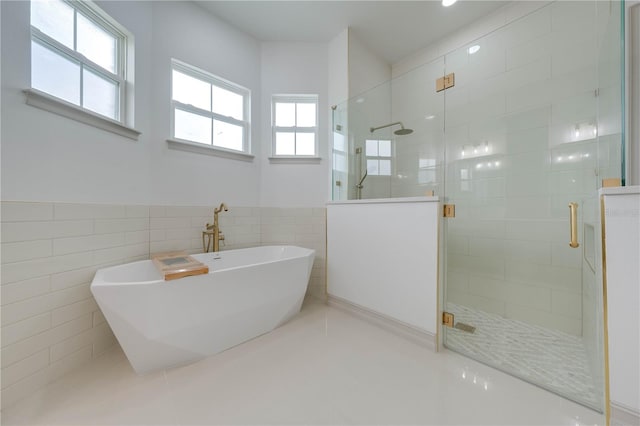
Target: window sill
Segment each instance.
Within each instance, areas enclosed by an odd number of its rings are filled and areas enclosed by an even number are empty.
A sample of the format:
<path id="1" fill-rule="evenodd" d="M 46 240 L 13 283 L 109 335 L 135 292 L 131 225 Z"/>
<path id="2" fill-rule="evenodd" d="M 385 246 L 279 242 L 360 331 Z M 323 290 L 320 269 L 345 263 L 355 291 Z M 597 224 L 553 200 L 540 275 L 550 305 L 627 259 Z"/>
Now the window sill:
<path id="1" fill-rule="evenodd" d="M 200 154 L 204 154 L 243 161 L 252 162 L 254 158 L 254 155 L 241 152 L 198 143 L 175 139 L 167 139 L 167 142 L 170 149 L 178 150 Z"/>
<path id="2" fill-rule="evenodd" d="M 323 158 L 316 156 L 273 156 L 269 158 L 269 162 L 273 164 L 319 164 Z"/>
<path id="3" fill-rule="evenodd" d="M 24 89 L 27 104 L 65 117 L 104 130 L 135 140 L 137 140 L 141 132 L 132 128 L 126 126 L 119 122 L 89 111 L 83 109 L 71 103 L 61 100 L 36 89 Z"/>

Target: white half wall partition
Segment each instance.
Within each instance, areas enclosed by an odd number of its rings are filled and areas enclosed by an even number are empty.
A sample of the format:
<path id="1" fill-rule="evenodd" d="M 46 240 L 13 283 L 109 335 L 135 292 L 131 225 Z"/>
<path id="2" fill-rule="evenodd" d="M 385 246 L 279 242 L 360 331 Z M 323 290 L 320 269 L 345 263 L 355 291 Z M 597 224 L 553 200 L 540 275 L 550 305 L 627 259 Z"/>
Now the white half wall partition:
<path id="1" fill-rule="evenodd" d="M 328 203 L 327 208 L 327 290 L 329 302 L 366 317 L 391 326 L 396 330 L 413 336 L 435 349 L 437 345 L 438 319 L 438 214 L 440 204 L 437 197 L 417 197 L 410 198 L 354 200 Z"/>

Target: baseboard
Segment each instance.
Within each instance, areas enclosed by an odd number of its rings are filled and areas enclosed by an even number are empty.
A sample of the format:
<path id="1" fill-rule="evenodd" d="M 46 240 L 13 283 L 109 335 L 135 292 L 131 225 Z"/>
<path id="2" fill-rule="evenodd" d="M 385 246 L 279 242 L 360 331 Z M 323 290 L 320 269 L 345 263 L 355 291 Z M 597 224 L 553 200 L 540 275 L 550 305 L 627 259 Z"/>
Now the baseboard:
<path id="1" fill-rule="evenodd" d="M 627 407 L 622 406 L 612 402 L 611 405 L 611 424 L 613 425 L 636 426 L 640 425 L 640 412 L 631 409 Z"/>
<path id="2" fill-rule="evenodd" d="M 398 320 L 379 313 L 332 295 L 327 295 L 327 303 L 328 305 L 349 313 L 375 325 L 385 329 L 430 349 L 437 352 L 437 335 L 417 328 L 413 326 Z"/>

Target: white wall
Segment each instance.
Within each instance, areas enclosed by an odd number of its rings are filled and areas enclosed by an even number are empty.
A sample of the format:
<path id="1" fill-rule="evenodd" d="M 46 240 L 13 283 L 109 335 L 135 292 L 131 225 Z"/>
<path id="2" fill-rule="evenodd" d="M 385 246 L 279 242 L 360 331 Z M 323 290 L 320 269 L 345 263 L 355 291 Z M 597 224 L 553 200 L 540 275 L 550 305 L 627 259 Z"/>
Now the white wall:
<path id="1" fill-rule="evenodd" d="M 438 250 L 438 201 L 417 202 L 414 198 L 413 202 L 389 202 L 377 203 L 368 201 L 339 204 L 328 204 L 327 209 L 327 294 L 435 335 L 438 328 L 437 272 Z"/>
<path id="2" fill-rule="evenodd" d="M 149 153 L 151 118 L 150 103 L 153 88 L 150 79 L 144 77 L 151 74 L 152 4 L 144 2 L 128 2 L 125 10 L 120 3 L 99 3 L 105 10 L 135 35 L 137 53 L 135 127 L 143 133 L 137 142 L 27 105 L 22 90 L 30 88 L 30 3 L 25 1 L 13 2 L 2 2 L 2 133 L 2 198 L 12 200 L 119 202 L 128 203 L 143 203 L 149 201 L 151 189 Z"/>
<path id="3" fill-rule="evenodd" d="M 170 87 L 170 59 L 175 58 L 198 67 L 251 90 L 252 148 L 257 157 L 262 155 L 260 75 L 260 46 L 258 41 L 224 22 L 192 2 L 153 2 L 153 72 L 150 76 L 153 82 L 152 107 L 153 124 L 149 149 L 152 184 L 151 204 L 206 205 L 223 201 L 235 205 L 257 205 L 259 201 L 259 163 L 256 158 L 252 163 L 168 149 L 166 140 L 170 135 L 169 113 Z"/>
<path id="4" fill-rule="evenodd" d="M 259 201 L 259 161 L 246 162 L 168 149 L 166 140 L 169 136 L 170 62 L 172 56 L 250 89 L 252 94 L 252 141 L 255 155 L 261 155 L 260 108 L 260 45 L 256 40 L 222 21 L 192 2 L 116 2 L 104 1 L 97 4 L 131 32 L 135 39 L 135 128 L 143 133 L 137 142 L 27 105 L 22 90 L 30 87 L 30 45 L 29 2 L 2 2 L 2 58 L 11 58 L 2 62 L 2 198 L 7 200 L 138 203 L 200 205 L 223 201 L 237 205 L 257 205 Z"/>
<path id="5" fill-rule="evenodd" d="M 261 111 L 261 149 L 263 154 L 260 160 L 261 165 L 260 182 L 260 206 L 297 207 L 321 207 L 327 200 L 327 177 L 330 161 L 328 143 L 328 123 L 331 119 L 327 96 L 328 90 L 328 52 L 327 45 L 323 43 L 262 43 L 261 51 L 262 65 L 261 86 L 262 90 Z M 322 158 L 320 163 L 271 163 L 267 157 L 272 155 L 271 148 L 272 139 L 271 122 L 271 97 L 276 94 L 315 94 L 319 96 L 318 111 L 318 155 Z"/>
<path id="6" fill-rule="evenodd" d="M 360 40 L 350 31 L 348 38 L 348 46 L 349 98 L 354 97 L 381 84 L 389 81 L 391 77 L 391 65 L 377 56 Z"/>
<path id="7" fill-rule="evenodd" d="M 348 70 L 349 62 L 348 53 L 349 45 L 349 30 L 345 29 L 328 43 L 328 103 L 332 106 L 347 100 L 349 96 L 349 74 Z"/>

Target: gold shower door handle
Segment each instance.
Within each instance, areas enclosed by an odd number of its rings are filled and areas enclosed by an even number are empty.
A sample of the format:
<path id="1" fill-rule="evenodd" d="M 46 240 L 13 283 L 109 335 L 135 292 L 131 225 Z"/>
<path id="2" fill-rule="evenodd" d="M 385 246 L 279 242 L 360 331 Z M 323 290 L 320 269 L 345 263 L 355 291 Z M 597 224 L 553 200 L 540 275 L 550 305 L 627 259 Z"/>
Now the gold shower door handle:
<path id="1" fill-rule="evenodd" d="M 579 247 L 578 238 L 578 233 L 577 214 L 578 204 L 574 202 L 570 202 L 568 206 L 570 211 L 570 241 L 569 245 L 571 248 L 575 248 Z"/>

